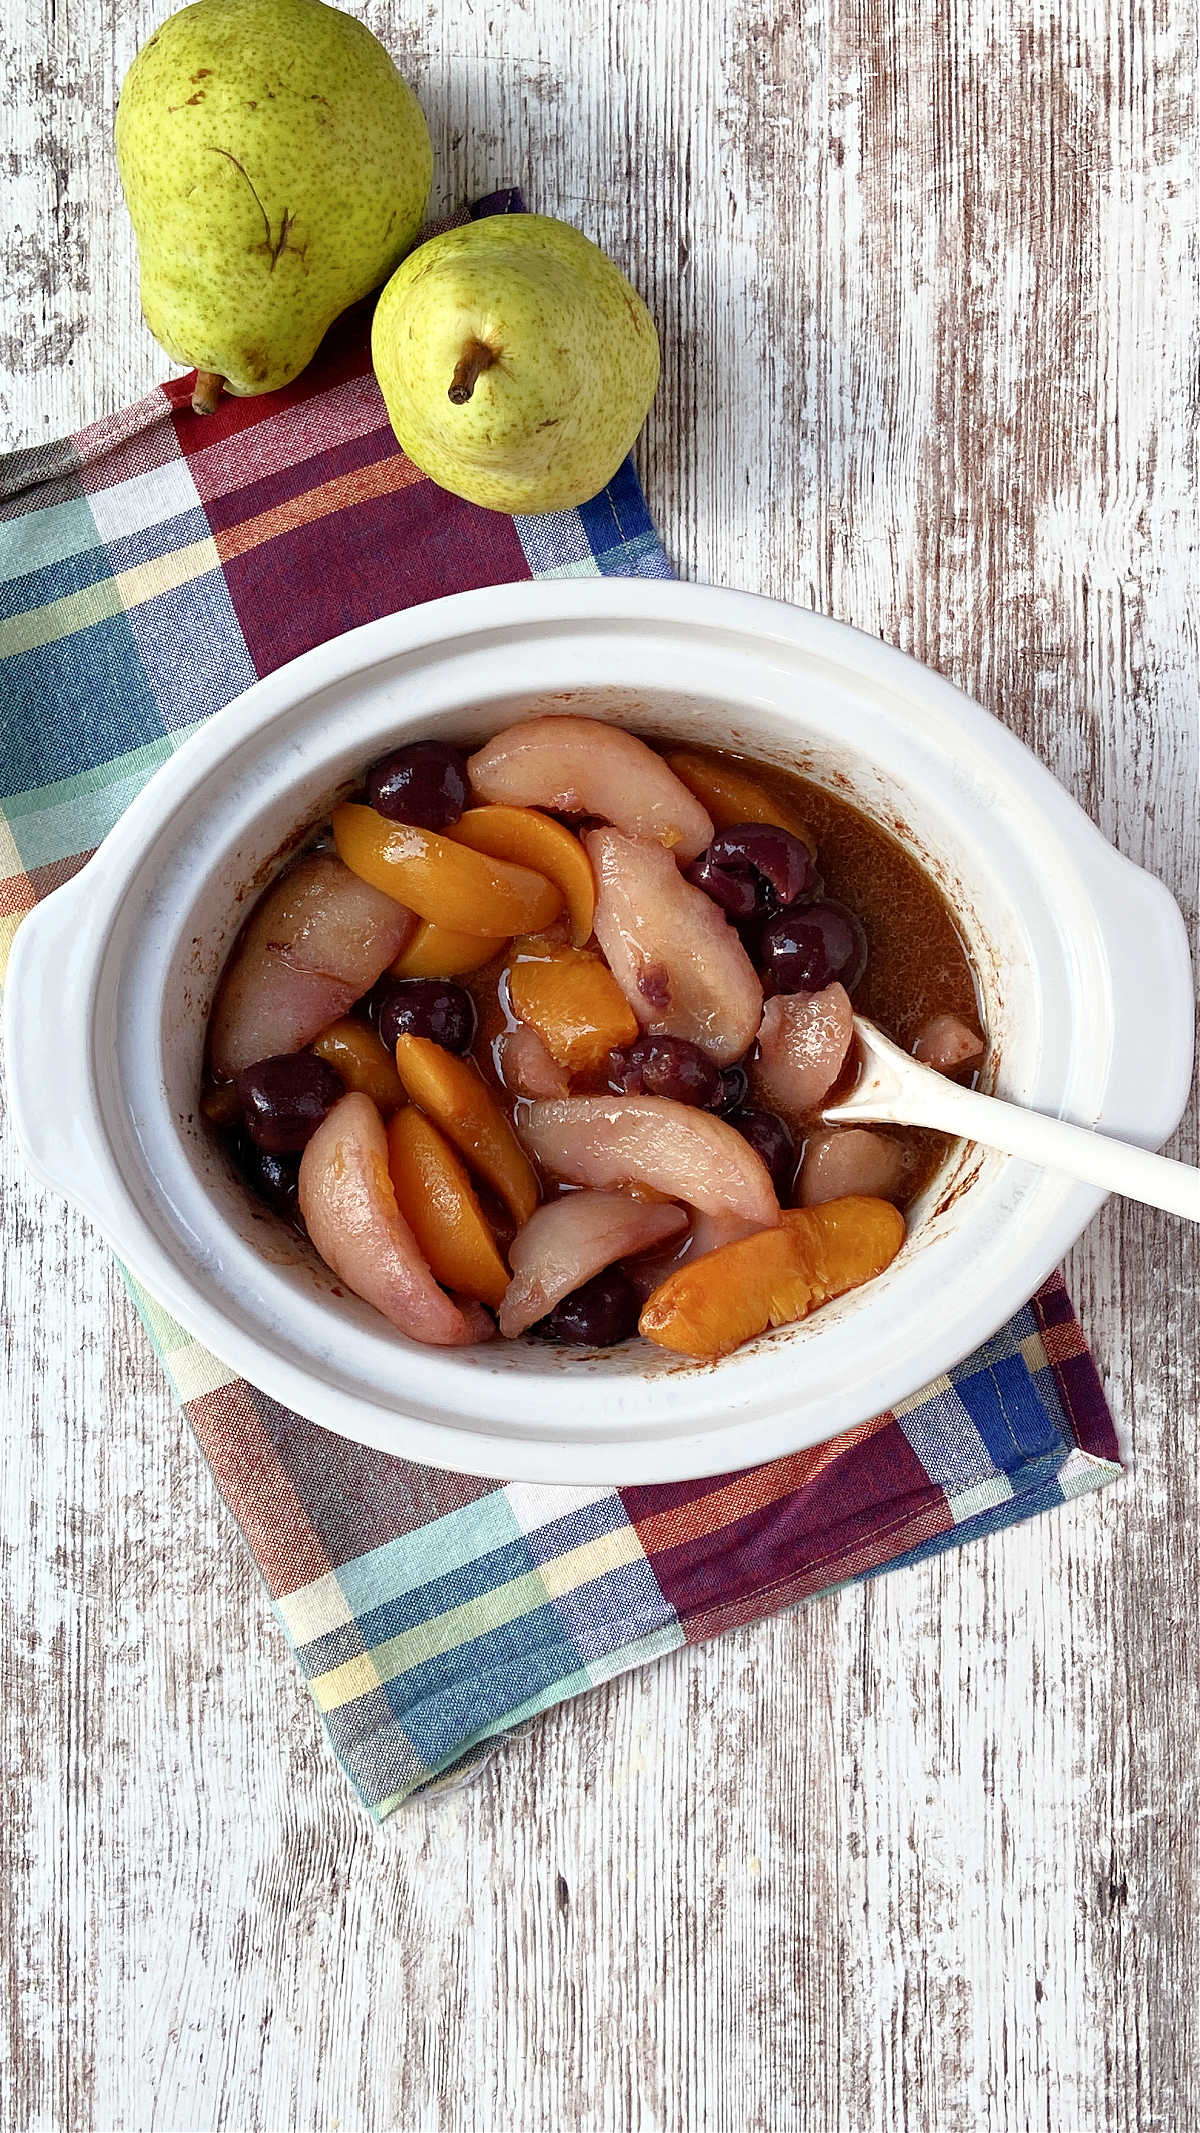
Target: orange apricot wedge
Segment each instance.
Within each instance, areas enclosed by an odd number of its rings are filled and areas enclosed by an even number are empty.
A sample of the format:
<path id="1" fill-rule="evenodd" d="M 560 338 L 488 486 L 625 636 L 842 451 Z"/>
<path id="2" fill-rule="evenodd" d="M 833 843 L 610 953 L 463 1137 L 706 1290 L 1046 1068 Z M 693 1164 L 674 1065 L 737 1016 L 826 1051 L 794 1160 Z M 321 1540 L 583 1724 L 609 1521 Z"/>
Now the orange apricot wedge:
<path id="1" fill-rule="evenodd" d="M 461 931 L 420 919 L 407 945 L 391 966 L 390 974 L 398 978 L 451 978 L 470 973 L 482 967 L 499 952 L 503 944 L 500 939 Z"/>
<path id="2" fill-rule="evenodd" d="M 461 1159 L 437 1126 L 414 1105 L 406 1105 L 392 1117 L 388 1130 L 389 1167 L 397 1203 L 435 1277 L 445 1288 L 496 1308 L 509 1288 L 510 1276 Z"/>
<path id="3" fill-rule="evenodd" d="M 478 1176 L 496 1191 L 519 1225 L 528 1220 L 540 1200 L 536 1174 L 509 1123 L 474 1065 L 430 1040 L 411 1034 L 402 1034 L 396 1044 L 397 1070 L 411 1100 L 431 1118 Z"/>
<path id="4" fill-rule="evenodd" d="M 508 973 L 508 991 L 514 1013 L 539 1035 L 554 1061 L 569 1073 L 594 1072 L 604 1066 L 609 1050 L 633 1043 L 639 1034 L 638 1022 L 609 968 L 598 957 L 578 949 L 538 944 L 538 959 L 515 961 Z"/>
<path id="5" fill-rule="evenodd" d="M 796 810 L 732 765 L 718 762 L 702 754 L 678 750 L 665 756 L 669 767 L 705 808 L 719 831 L 749 822 L 768 823 L 787 829 L 802 840 L 814 854 L 817 846 L 813 833 Z"/>
<path id="6" fill-rule="evenodd" d="M 346 1017 L 328 1027 L 313 1043 L 312 1050 L 334 1068 L 348 1089 L 367 1095 L 385 1115 L 404 1102 L 404 1092 L 391 1053 L 371 1027 L 354 1017 Z"/>
<path id="7" fill-rule="evenodd" d="M 562 893 L 546 877 L 525 867 L 489 857 L 452 838 L 416 826 L 388 821 L 369 806 L 347 802 L 333 810 L 332 827 L 339 858 L 359 879 L 390 896 L 423 919 L 459 931 L 500 939 L 525 931 L 536 931 L 552 922 L 562 907 Z"/>
<path id="8" fill-rule="evenodd" d="M 905 1238 L 904 1218 L 889 1201 L 854 1196 L 784 1213 L 780 1225 L 712 1250 L 678 1268 L 651 1294 L 641 1313 L 638 1330 L 651 1342 L 680 1354 L 706 1359 L 724 1356 L 764 1331 L 803 1319 L 820 1306 L 877 1276 L 893 1261 Z"/>
<path id="9" fill-rule="evenodd" d="M 566 904 L 573 945 L 581 948 L 591 936 L 596 894 L 594 877 L 589 857 L 576 836 L 554 818 L 532 807 L 494 805 L 468 809 L 449 834 L 457 841 L 493 858 L 512 862 L 540 873 L 559 888 Z"/>

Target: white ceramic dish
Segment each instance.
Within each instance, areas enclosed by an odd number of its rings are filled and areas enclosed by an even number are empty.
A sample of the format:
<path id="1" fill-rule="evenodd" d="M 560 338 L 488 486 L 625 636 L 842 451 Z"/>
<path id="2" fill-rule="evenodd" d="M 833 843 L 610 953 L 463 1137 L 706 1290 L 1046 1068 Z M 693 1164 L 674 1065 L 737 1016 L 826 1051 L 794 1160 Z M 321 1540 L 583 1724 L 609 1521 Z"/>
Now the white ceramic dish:
<path id="1" fill-rule="evenodd" d="M 865 1289 L 715 1365 L 682 1364 L 639 1343 L 582 1360 L 533 1342 L 437 1352 L 407 1344 L 253 1207 L 205 1136 L 195 1110 L 207 1009 L 231 939 L 284 844 L 386 747 L 411 732 L 481 739 L 529 709 L 565 703 L 673 738 L 741 748 L 835 785 L 874 818 L 899 830 L 942 883 L 960 918 L 981 979 L 990 1044 L 989 1084 L 1016 1099 L 1157 1147 L 1182 1116 L 1192 1069 L 1192 993 L 1183 920 L 1165 888 L 1116 854 L 1061 787 L 1000 724 L 935 674 L 847 626 L 750 596 L 666 582 L 583 580 L 507 586 L 436 601 L 342 636 L 259 683 L 185 744 L 129 809 L 88 867 L 25 920 L 14 946 L 5 1014 L 14 1124 L 32 1167 L 91 1216 L 145 1285 L 199 1339 L 268 1394 L 328 1427 L 396 1454 L 490 1476 L 576 1483 L 648 1482 L 725 1471 L 814 1443 L 914 1393 L 998 1327 L 1058 1261 L 1100 1203 L 1098 1193 L 1001 1157 L 964 1148 L 925 1196 L 900 1259 Z"/>

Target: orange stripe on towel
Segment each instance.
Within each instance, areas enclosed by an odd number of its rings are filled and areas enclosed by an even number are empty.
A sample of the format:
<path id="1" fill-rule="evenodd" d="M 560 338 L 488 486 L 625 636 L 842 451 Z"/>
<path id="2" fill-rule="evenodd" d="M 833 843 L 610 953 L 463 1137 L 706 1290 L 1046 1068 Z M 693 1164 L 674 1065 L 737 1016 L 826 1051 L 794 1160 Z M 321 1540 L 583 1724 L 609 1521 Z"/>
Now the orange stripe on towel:
<path id="1" fill-rule="evenodd" d="M 807 1487 L 840 1456 L 894 1421 L 890 1412 L 875 1416 L 830 1440 L 737 1476 L 722 1488 L 682 1505 L 635 1519 L 636 1531 L 648 1556 L 712 1533 Z"/>
<path id="2" fill-rule="evenodd" d="M 335 478 L 213 536 L 222 563 L 315 520 L 404 489 L 427 478 L 403 455 L 395 455 Z"/>

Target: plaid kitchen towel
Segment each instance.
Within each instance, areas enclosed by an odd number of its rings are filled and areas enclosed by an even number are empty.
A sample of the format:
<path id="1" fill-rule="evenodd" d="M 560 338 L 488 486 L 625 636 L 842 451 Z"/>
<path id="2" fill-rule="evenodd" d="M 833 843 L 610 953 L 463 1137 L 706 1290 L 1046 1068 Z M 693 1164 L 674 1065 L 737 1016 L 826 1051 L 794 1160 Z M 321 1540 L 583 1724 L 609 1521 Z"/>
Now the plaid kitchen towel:
<path id="1" fill-rule="evenodd" d="M 226 1500 L 247 1539 L 344 1768 L 377 1817 L 531 1715 L 664 1652 L 1029 1516 L 1118 1474 L 1114 1426 L 1063 1285 L 1055 1279 L 985 1347 L 916 1398 L 825 1445 L 747 1472 L 676 1485 L 623 1489 L 508 1486 L 416 1466 L 328 1435 L 235 1378 L 140 1293 L 137 1300 Z M 149 775 L 197 724 L 255 680 L 326 638 L 385 613 L 453 591 L 517 579 L 596 574 L 670 574 L 631 464 L 581 510 L 517 520 L 478 510 L 431 485 L 397 449 L 370 366 L 365 312 L 343 320 L 309 370 L 288 390 L 193 416 L 185 379 L 69 439 L 12 455 L 0 469 L 0 948 L 33 903 L 77 871 Z M 480 202 L 476 214 L 520 210 L 514 193 Z"/>

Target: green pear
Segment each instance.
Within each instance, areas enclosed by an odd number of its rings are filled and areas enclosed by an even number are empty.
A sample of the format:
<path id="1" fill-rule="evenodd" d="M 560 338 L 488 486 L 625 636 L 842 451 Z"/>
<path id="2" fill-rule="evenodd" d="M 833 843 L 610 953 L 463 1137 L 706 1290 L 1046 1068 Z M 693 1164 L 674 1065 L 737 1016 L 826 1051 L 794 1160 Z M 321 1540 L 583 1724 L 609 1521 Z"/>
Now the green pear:
<path id="1" fill-rule="evenodd" d="M 390 279 L 375 309 L 372 358 L 396 436 L 408 457 L 436 483 L 477 504 L 509 513 L 545 513 L 574 507 L 592 497 L 610 480 L 641 430 L 659 378 L 659 350 L 656 330 L 645 305 L 617 267 L 577 229 L 550 217 L 514 214 L 488 217 L 440 234 L 414 251 Z"/>
<path id="2" fill-rule="evenodd" d="M 199 372 L 194 406 L 211 409 L 221 389 L 247 397 L 280 388 L 304 369 L 334 318 L 388 277 L 415 239 L 428 195 L 433 162 L 428 130 L 416 99 L 382 46 L 361 22 L 320 0 L 199 0 L 167 19 L 139 52 L 122 87 L 115 127 L 118 168 L 140 248 L 142 307 L 148 326 L 170 356 Z"/>

